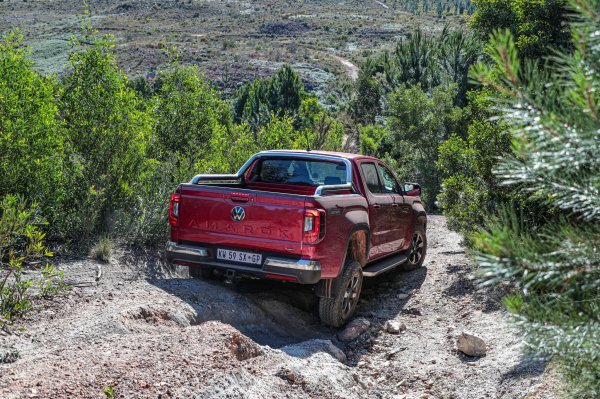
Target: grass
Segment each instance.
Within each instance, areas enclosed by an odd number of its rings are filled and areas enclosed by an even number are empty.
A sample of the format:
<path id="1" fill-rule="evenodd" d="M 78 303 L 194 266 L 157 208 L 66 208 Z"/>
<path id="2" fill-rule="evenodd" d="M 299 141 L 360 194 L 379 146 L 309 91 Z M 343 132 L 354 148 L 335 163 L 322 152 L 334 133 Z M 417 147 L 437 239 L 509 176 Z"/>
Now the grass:
<path id="1" fill-rule="evenodd" d="M 113 242 L 107 237 L 101 237 L 94 245 L 91 250 L 90 255 L 93 258 L 105 262 L 109 262 L 111 258 L 112 253 L 114 246 Z"/>

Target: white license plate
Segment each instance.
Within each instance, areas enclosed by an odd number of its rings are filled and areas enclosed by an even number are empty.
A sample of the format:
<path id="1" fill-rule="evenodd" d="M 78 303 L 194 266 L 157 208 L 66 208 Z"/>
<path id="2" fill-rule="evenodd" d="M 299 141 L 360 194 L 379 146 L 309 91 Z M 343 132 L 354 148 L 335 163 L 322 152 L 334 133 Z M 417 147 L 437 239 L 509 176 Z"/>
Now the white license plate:
<path id="1" fill-rule="evenodd" d="M 222 249 L 217 249 L 217 259 L 232 261 L 237 262 L 247 263 L 261 265 L 262 255 L 260 254 L 252 253 Z"/>

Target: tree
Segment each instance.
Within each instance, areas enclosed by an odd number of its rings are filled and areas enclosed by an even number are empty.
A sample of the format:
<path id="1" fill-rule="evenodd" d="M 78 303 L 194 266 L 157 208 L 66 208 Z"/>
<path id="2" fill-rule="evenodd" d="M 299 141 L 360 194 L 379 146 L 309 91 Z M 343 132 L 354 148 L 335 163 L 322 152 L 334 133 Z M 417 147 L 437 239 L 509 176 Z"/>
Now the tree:
<path id="1" fill-rule="evenodd" d="M 397 44 L 392 58 L 393 63 L 386 68 L 386 79 L 389 85 L 393 88 L 397 87 L 402 84 L 407 84 L 411 85 L 420 84 L 423 89 L 427 90 L 440 84 L 442 79 L 440 70 L 435 56 L 438 49 L 438 44 L 436 38 L 424 34 L 419 27 L 408 39 L 401 39 Z"/>
<path id="2" fill-rule="evenodd" d="M 271 114 L 274 114 L 280 117 L 287 114 L 295 117 L 301 105 L 302 100 L 307 97 L 303 84 L 299 76 L 289 65 L 284 65 L 276 74 L 269 78 L 265 79 L 257 79 L 250 83 L 243 86 L 237 91 L 236 96 L 233 101 L 233 120 L 238 123 L 245 122 L 256 132 L 266 123 L 270 120 Z"/>
<path id="3" fill-rule="evenodd" d="M 73 71 L 64 79 L 64 89 L 60 101 L 68 139 L 73 151 L 71 170 L 70 195 L 63 208 L 64 214 L 65 233 L 77 239 L 85 239 L 96 233 L 108 231 L 112 222 L 112 215 L 117 208 L 126 206 L 134 192 L 133 188 L 144 170 L 146 162 L 145 157 L 151 131 L 151 117 L 139 107 L 140 101 L 128 84 L 125 74 L 117 68 L 114 53 L 114 43 L 111 36 L 98 36 L 88 27 L 82 41 L 74 41 L 74 49 L 69 56 L 69 64 Z"/>
<path id="4" fill-rule="evenodd" d="M 544 73 L 534 66 L 519 61 L 518 42 L 508 30 L 495 33 L 491 38 L 490 53 L 494 66 L 480 65 L 472 72 L 481 82 L 505 94 L 496 100 L 512 133 L 514 156 L 503 159 L 494 170 L 502 184 L 516 189 L 534 203 L 543 203 L 551 217 L 536 218 L 520 211 L 501 211 L 499 217 L 475 236 L 475 245 L 478 251 L 477 259 L 482 279 L 488 284 L 513 284 L 516 291 L 505 300 L 525 334 L 530 350 L 539 355 L 550 357 L 559 364 L 569 384 L 570 395 L 575 398 L 591 398 L 600 396 L 600 245 L 600 121 L 598 105 L 600 101 L 600 37 L 596 34 L 600 28 L 598 16 L 600 5 L 597 0 L 581 0 L 571 3 L 578 13 L 579 22 L 573 25 L 573 53 L 560 53 Z"/>
<path id="5" fill-rule="evenodd" d="M 389 133 L 385 142 L 380 145 L 380 149 L 395 166 L 398 174 L 403 180 L 420 182 L 424 190 L 423 199 L 428 209 L 432 209 L 440 186 L 438 174 L 435 167 L 438 157 L 438 147 L 457 127 L 462 115 L 460 108 L 454 106 L 453 101 L 456 94 L 456 85 L 434 87 L 430 95 L 418 85 L 413 86 L 403 86 L 397 89 L 388 96 L 386 112 L 386 120 Z"/>
<path id="6" fill-rule="evenodd" d="M 306 96 L 303 83 L 297 73 L 289 65 L 285 65 L 271 78 L 267 93 L 270 104 L 270 109 L 275 112 L 280 116 L 287 113 L 294 115 L 300 107 L 302 99 Z"/>
<path id="7" fill-rule="evenodd" d="M 29 49 L 22 46 L 22 36 L 17 31 L 4 36 L 0 44 L 0 198 L 9 193 L 23 195 L 30 201 L 37 201 L 46 216 L 52 221 L 54 217 L 53 210 L 64 193 L 65 144 L 56 98 L 58 92 L 57 83 L 53 77 L 43 77 L 32 69 L 33 63 L 28 59 Z"/>
<path id="8" fill-rule="evenodd" d="M 511 136 L 504 123 L 490 119 L 497 114 L 493 110 L 493 102 L 488 98 L 494 93 L 492 89 L 468 92 L 469 105 L 465 109 L 466 118 L 470 120 L 466 135 L 454 134 L 439 146 L 438 160 L 436 165 L 441 181 L 441 190 L 438 200 L 446 216 L 449 228 L 456 230 L 464 234 L 469 243 L 469 235 L 475 226 L 482 226 L 488 215 L 493 214 L 496 205 L 506 201 L 512 197 L 512 191 L 499 186 L 498 179 L 491 173 L 499 158 L 511 154 Z"/>
<path id="9" fill-rule="evenodd" d="M 154 98 L 153 107 L 153 114 L 155 122 L 155 132 L 158 146 L 156 155 L 160 158 L 175 155 L 201 160 L 210 149 L 209 144 L 215 130 L 221 129 L 221 125 L 229 123 L 229 113 L 225 104 L 209 86 L 207 82 L 195 66 L 182 66 L 174 62 L 171 70 L 160 72 L 159 77 L 161 84 Z"/>
<path id="10" fill-rule="evenodd" d="M 354 90 L 355 94 L 350 103 L 351 114 L 355 122 L 359 124 L 371 124 L 375 123 L 375 118 L 382 113 L 382 93 L 381 83 L 376 76 L 378 66 L 374 60 L 368 58 L 363 64 L 359 70 L 357 79 L 354 85 Z"/>
<path id="11" fill-rule="evenodd" d="M 565 48 L 571 45 L 569 28 L 567 24 L 567 0 L 473 0 L 475 7 L 475 11 L 470 21 L 470 25 L 482 40 L 487 40 L 496 29 L 509 29 L 515 38 L 515 42 L 521 57 L 536 59 L 542 56 L 550 54 L 552 48 Z"/>

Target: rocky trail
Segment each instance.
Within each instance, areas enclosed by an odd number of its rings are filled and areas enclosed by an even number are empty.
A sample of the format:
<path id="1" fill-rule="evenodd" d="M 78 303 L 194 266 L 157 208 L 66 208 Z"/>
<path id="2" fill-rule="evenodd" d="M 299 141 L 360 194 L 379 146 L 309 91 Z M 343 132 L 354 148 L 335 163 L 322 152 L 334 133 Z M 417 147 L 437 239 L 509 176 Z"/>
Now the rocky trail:
<path id="1" fill-rule="evenodd" d="M 423 269 L 407 273 L 393 273 L 366 282 L 356 318 L 345 331 L 322 327 L 315 312 L 315 299 L 306 287 L 264 282 L 245 282 L 235 290 L 221 282 L 189 279 L 186 268 L 171 270 L 157 256 L 121 254 L 112 263 L 103 265 L 102 277 L 96 282 L 97 262 L 89 259 L 66 261 L 60 264 L 72 288 L 27 315 L 11 332 L 0 336 L 0 398 L 102 398 L 106 387 L 111 387 L 117 398 L 550 398 L 554 389 L 544 363 L 523 356 L 521 339 L 507 321 L 498 296 L 478 289 L 469 278 L 471 269 L 458 235 L 446 229 L 444 217 L 431 215 L 428 228 L 429 252 Z M 465 330 L 485 340 L 486 355 L 471 358 L 456 349 L 457 337 Z"/>

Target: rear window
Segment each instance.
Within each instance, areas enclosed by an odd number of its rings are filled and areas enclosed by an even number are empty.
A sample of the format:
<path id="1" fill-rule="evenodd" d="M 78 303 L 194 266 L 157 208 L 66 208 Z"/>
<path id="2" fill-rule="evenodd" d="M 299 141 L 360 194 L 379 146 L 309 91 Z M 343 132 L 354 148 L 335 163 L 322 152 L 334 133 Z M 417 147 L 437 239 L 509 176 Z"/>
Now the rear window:
<path id="1" fill-rule="evenodd" d="M 252 182 L 258 182 L 307 186 L 329 185 L 346 183 L 346 165 L 342 163 L 322 161 L 282 158 L 284 159 L 261 159 L 253 169 L 249 180 Z"/>

